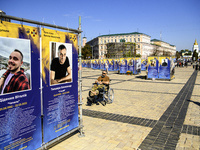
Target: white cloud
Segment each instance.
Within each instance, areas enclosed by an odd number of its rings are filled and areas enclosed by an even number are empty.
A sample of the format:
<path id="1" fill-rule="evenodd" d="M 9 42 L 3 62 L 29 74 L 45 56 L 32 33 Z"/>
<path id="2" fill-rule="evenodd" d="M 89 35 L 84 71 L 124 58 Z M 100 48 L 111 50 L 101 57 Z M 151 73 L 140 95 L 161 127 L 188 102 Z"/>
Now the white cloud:
<path id="1" fill-rule="evenodd" d="M 8 58 L 9 57 L 11 52 L 12 52 L 16 49 L 20 50 L 22 53 L 24 57 L 24 61 L 26 62 L 30 62 L 30 40 L 21 39 L 9 38 L 0 37 L 0 51 L 1 51 L 0 55 Z"/>

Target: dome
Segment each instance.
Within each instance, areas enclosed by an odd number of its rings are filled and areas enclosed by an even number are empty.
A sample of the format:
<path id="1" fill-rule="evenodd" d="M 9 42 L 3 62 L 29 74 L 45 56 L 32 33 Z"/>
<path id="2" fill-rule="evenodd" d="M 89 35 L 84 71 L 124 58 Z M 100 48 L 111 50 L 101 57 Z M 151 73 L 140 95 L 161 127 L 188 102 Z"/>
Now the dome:
<path id="1" fill-rule="evenodd" d="M 197 40 L 196 42 L 196 38 L 195 41 L 194 45 L 198 45 Z"/>

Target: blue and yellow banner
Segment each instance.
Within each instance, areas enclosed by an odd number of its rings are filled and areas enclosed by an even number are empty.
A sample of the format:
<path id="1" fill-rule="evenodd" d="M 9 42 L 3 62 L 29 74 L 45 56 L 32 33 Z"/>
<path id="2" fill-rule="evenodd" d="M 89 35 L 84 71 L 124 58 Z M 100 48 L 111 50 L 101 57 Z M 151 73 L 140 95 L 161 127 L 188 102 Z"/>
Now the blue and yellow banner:
<path id="1" fill-rule="evenodd" d="M 15 150 L 24 149 L 31 150 L 36 149 L 40 147 L 42 143 L 41 124 L 41 117 L 40 84 L 40 41 L 39 32 L 38 28 L 7 22 L 2 21 L 0 24 L 0 47 L 1 51 L 0 58 L 0 75 L 2 76 L 1 80 L 0 101 L 0 149 L 5 150 Z"/>
<path id="2" fill-rule="evenodd" d="M 158 78 L 158 68 L 159 64 L 157 58 L 158 57 L 148 57 L 148 73 L 147 78 L 149 79 L 153 79 L 154 77 L 154 79 Z"/>
<path id="3" fill-rule="evenodd" d="M 159 79 L 171 79 L 170 74 L 170 61 L 168 56 L 168 58 L 166 57 L 159 57 L 159 77 L 158 75 Z"/>
<path id="4" fill-rule="evenodd" d="M 64 32 L 43 28 L 41 33 L 42 39 L 42 73 L 43 81 L 42 79 L 43 91 L 44 118 L 44 141 L 45 143 L 77 127 L 78 127 L 78 66 L 78 48 L 77 35 L 75 34 Z"/>

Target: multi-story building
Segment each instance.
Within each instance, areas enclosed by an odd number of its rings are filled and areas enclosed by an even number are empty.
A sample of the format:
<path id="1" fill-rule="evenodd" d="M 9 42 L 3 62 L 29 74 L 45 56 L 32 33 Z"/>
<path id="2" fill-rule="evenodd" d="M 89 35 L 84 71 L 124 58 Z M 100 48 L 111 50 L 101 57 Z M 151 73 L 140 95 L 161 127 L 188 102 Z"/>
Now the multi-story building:
<path id="1" fill-rule="evenodd" d="M 102 35 L 95 38 L 88 42 L 86 43 L 89 44 L 91 47 L 92 45 L 93 54 L 93 58 L 105 58 L 107 53 L 107 44 L 110 43 L 130 42 L 135 43 L 135 46 L 136 54 L 140 54 L 143 58 L 145 58 L 150 55 L 152 55 L 155 51 L 158 52 L 159 50 L 159 55 L 162 55 L 162 52 L 166 51 L 166 52 L 172 54 L 170 55 L 175 55 L 176 51 L 176 46 L 172 45 L 162 41 L 154 39 L 155 40 L 151 40 L 151 36 L 148 35 L 143 33 L 136 32 L 132 32 L 133 33 L 110 34 L 106 35 Z"/>

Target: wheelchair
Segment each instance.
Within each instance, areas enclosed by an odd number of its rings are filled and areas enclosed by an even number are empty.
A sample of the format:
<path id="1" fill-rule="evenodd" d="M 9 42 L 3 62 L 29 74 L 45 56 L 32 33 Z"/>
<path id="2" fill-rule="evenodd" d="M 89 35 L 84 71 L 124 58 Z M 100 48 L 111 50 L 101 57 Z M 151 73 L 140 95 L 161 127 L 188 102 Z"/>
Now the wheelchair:
<path id="1" fill-rule="evenodd" d="M 97 104 L 97 106 L 100 102 L 104 107 L 106 104 L 110 104 L 113 103 L 114 97 L 114 91 L 111 87 L 110 89 L 110 84 L 106 85 L 104 84 L 102 88 L 96 90 L 100 91 L 99 92 L 99 94 L 94 96 L 95 97 L 90 97 L 91 90 L 90 92 L 89 90 L 89 97 L 87 99 L 87 105 L 91 106 L 93 104 Z M 97 83 L 93 83 L 93 87 L 94 85 L 95 84 Z"/>

